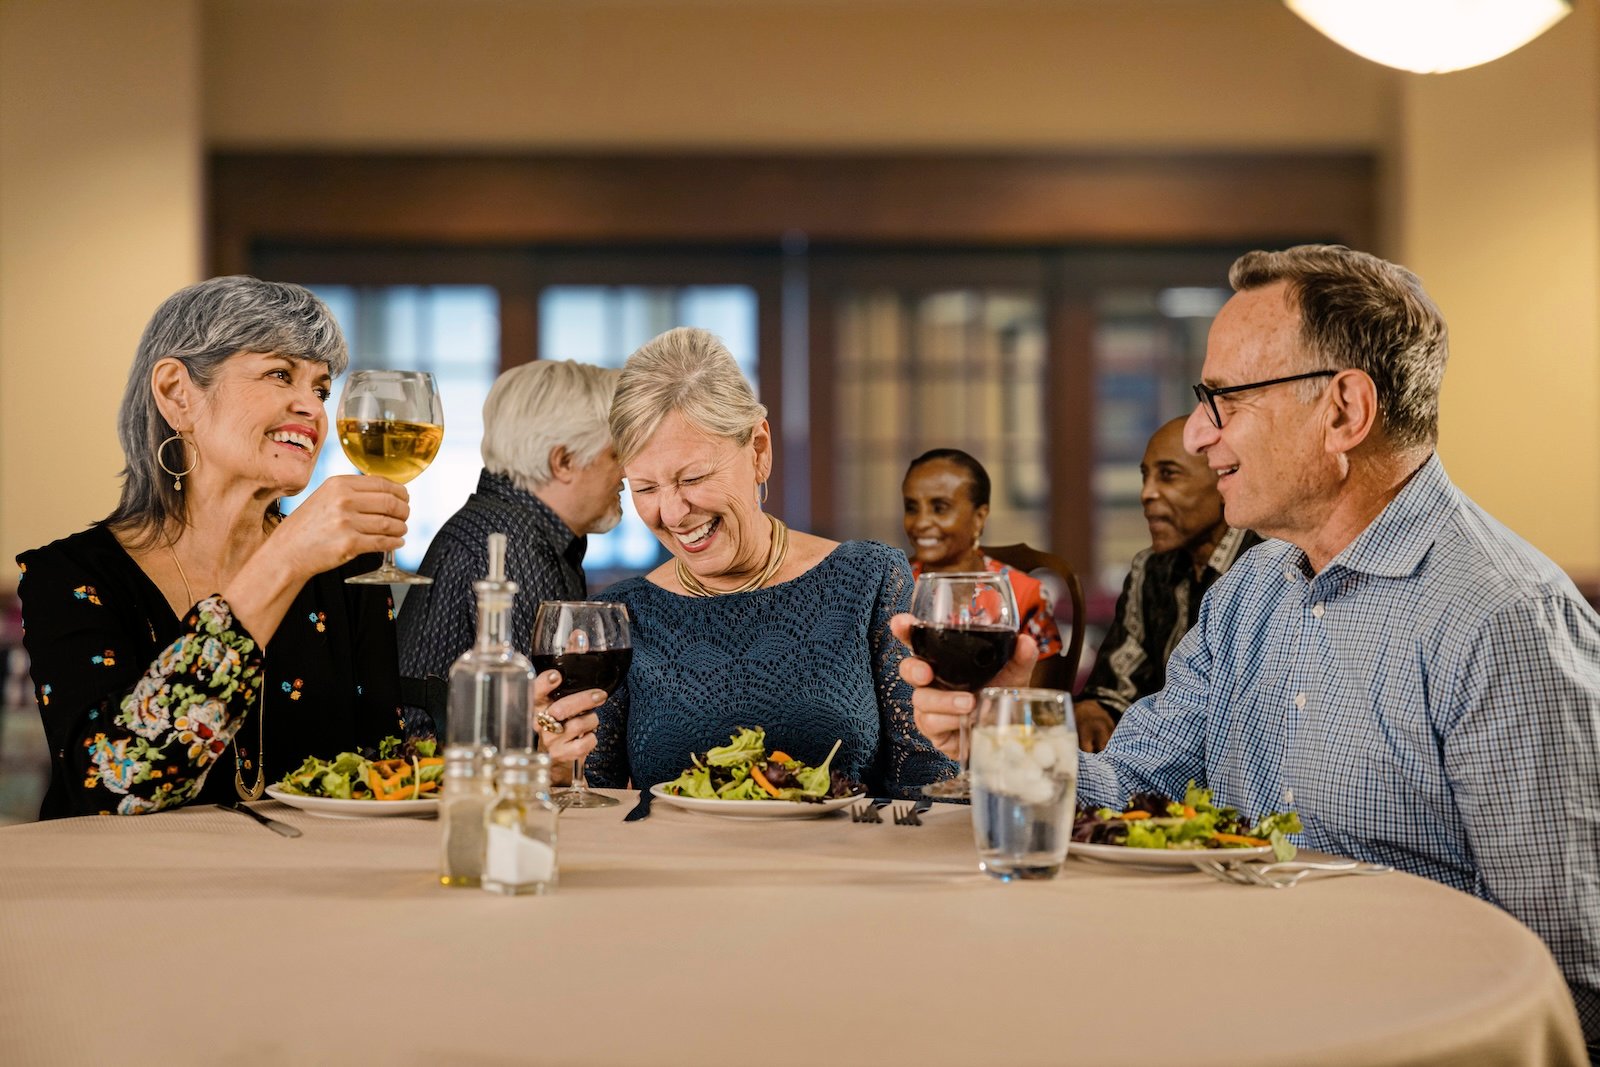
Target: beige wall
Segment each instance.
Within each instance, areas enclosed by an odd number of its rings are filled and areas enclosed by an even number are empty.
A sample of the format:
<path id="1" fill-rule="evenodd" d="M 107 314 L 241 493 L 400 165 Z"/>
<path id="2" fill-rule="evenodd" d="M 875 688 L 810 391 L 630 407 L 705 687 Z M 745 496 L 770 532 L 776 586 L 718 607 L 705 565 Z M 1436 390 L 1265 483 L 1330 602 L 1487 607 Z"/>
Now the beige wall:
<path id="1" fill-rule="evenodd" d="M 121 460 L 113 422 L 131 357 L 142 326 L 159 299 L 195 278 L 200 267 L 201 175 L 198 8 L 194 0 L 6 0 L 0 7 L 0 554 L 4 587 L 15 586 L 14 553 L 79 529 L 112 510 Z"/>
<path id="2" fill-rule="evenodd" d="M 1452 355 L 1442 402 L 1440 455 L 1459 484 L 1483 505 L 1579 577 L 1600 578 L 1600 11 L 1586 3 L 1556 29 L 1500 62 L 1442 77 L 1408 79 L 1404 84 L 1398 166 L 1400 189 L 1399 258 L 1418 271 L 1452 326 Z"/>
<path id="3" fill-rule="evenodd" d="M 1324 41 L 1279 4 L 1257 0 L 784 0 L 519 0 L 214 0 L 208 6 L 205 122 L 209 140 L 223 146 L 546 147 L 774 146 L 891 147 L 1374 147 L 1392 76 Z"/>
<path id="4" fill-rule="evenodd" d="M 0 556 L 68 532 L 110 509 L 118 460 L 110 422 L 137 331 L 161 296 L 198 276 L 201 143 L 222 147 L 603 148 L 727 147 L 1133 149 L 1374 149 L 1385 156 L 1387 249 L 1417 266 L 1453 322 L 1456 355 L 1447 386 L 1443 452 L 1453 475 L 1495 512 L 1580 577 L 1600 577 L 1600 328 L 1595 313 L 1600 254 L 1600 59 L 1592 4 L 1522 53 L 1482 70 L 1426 79 L 1389 72 L 1343 53 L 1269 0 L 699 0 L 145 0 L 5 0 L 0 6 Z M 1553 281 L 1533 276 L 1538 262 L 1554 265 Z"/>

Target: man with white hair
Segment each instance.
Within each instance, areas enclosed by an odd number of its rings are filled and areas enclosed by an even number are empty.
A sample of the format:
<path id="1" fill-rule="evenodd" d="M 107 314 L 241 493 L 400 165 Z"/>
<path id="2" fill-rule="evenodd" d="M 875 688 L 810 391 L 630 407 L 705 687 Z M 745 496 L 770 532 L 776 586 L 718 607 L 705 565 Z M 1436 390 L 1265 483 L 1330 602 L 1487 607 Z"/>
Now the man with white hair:
<path id="1" fill-rule="evenodd" d="M 446 675 L 452 663 L 475 642 L 477 610 L 472 584 L 487 574 L 487 536 L 494 531 L 507 535 L 506 574 L 519 587 L 510 630 L 514 645 L 527 655 L 536 609 L 542 600 L 587 600 L 586 580 L 582 567 L 588 534 L 608 531 L 621 520 L 621 470 L 612 447 L 608 418 L 618 372 L 572 361 L 536 361 L 507 370 L 494 382 L 484 406 L 483 469 L 476 490 L 433 538 L 418 571 L 434 583 L 410 589 L 398 616 L 401 673 L 409 676 Z"/>

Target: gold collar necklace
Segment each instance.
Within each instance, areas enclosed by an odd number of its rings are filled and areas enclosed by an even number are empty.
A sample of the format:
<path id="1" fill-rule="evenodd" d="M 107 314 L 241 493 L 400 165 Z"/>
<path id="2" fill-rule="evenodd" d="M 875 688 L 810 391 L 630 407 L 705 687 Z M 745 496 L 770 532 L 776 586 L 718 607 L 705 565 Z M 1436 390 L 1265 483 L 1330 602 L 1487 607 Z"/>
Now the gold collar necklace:
<path id="1" fill-rule="evenodd" d="M 676 575 L 685 592 L 692 596 L 705 597 L 728 595 L 752 591 L 766 585 L 778 572 L 786 559 L 788 544 L 788 527 L 775 516 L 768 513 L 767 517 L 771 525 L 771 537 L 766 563 L 761 572 L 736 588 L 725 590 L 708 588 L 679 559 L 675 559 Z"/>
<path id="2" fill-rule="evenodd" d="M 264 741 L 264 706 L 266 687 L 265 671 L 263 667 L 257 716 L 258 724 L 258 740 L 256 752 L 257 776 L 254 786 L 246 786 L 242 773 L 245 765 L 235 744 L 235 786 L 237 795 L 243 800 L 258 800 L 265 792 Z M 167 547 L 185 587 L 185 595 L 192 607 L 194 603 L 191 586 L 172 542 Z"/>

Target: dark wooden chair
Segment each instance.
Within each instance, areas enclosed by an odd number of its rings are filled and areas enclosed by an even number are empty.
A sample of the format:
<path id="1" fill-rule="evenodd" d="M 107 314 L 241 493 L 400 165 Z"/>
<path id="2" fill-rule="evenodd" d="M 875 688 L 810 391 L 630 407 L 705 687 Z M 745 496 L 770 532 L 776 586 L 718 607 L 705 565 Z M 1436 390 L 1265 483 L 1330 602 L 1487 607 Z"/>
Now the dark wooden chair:
<path id="1" fill-rule="evenodd" d="M 408 736 L 431 734 L 437 737 L 442 745 L 445 736 L 448 695 L 448 686 L 445 679 L 435 674 L 420 677 L 400 676 L 399 697 Z M 424 713 L 428 721 L 424 723 L 418 712 Z"/>
<path id="2" fill-rule="evenodd" d="M 1033 548 L 1024 542 L 1010 545 L 981 546 L 980 550 L 987 555 L 1040 581 L 1051 596 L 1059 626 L 1062 604 L 1069 598 L 1072 606 L 1070 638 L 1061 655 L 1040 661 L 1033 679 L 1035 685 L 1074 693 L 1083 648 L 1085 633 L 1085 601 L 1081 582 L 1069 564 L 1060 556 Z"/>

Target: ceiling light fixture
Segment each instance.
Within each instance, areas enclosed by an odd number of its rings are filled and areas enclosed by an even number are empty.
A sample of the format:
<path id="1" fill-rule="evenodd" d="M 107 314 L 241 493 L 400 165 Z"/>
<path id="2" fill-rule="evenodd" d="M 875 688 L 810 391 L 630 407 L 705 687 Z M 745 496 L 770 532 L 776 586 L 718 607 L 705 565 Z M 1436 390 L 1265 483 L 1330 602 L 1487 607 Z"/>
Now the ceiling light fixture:
<path id="1" fill-rule="evenodd" d="M 1501 57 L 1534 39 L 1572 11 L 1570 0 L 1285 0 L 1287 7 L 1338 44 L 1366 58 L 1385 65 L 1418 73 L 1443 73 L 1479 65 Z"/>

